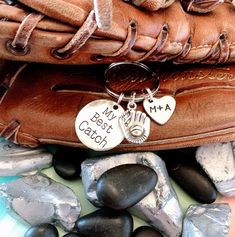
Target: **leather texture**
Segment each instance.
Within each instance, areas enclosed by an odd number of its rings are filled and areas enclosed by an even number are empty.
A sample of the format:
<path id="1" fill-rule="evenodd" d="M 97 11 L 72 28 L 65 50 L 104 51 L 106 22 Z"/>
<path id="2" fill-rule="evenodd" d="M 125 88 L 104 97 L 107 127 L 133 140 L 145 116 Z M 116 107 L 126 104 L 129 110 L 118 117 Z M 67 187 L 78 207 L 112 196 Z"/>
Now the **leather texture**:
<path id="1" fill-rule="evenodd" d="M 22 64 L 10 62 L 2 66 L 0 78 L 0 135 L 16 143 L 32 147 L 42 144 L 58 144 L 83 147 L 75 134 L 75 119 L 79 111 L 89 102 L 99 99 L 115 100 L 104 91 L 104 71 L 108 65 L 64 66 L 41 64 Z M 121 150 L 153 150 L 184 147 L 198 146 L 202 144 L 234 140 L 235 136 L 235 65 L 217 66 L 178 66 L 168 65 L 160 66 L 155 63 L 148 65 L 156 72 L 160 79 L 160 89 L 156 96 L 171 95 L 176 99 L 176 111 L 165 125 L 158 125 L 151 120 L 151 129 L 149 138 L 143 144 L 137 145 L 124 142 L 115 148 Z M 138 102 L 138 110 L 143 111 L 143 104 Z M 132 84 L 130 79 L 128 89 L 137 83 Z M 121 83 L 114 84 L 119 89 Z M 121 106 L 126 107 L 126 102 Z M 141 84 L 143 88 L 147 85 Z M 134 75 L 139 77 L 143 75 Z"/>
<path id="2" fill-rule="evenodd" d="M 221 64 L 235 61 L 235 9 L 231 1 L 221 4 L 211 12 L 204 14 L 190 14 L 186 12 L 179 1 L 174 1 L 169 7 L 153 12 L 136 7 L 127 2 L 116 0 L 112 2 L 112 19 L 105 9 L 94 10 L 93 0 L 20 0 L 14 5 L 9 5 L 0 0 L 0 59 L 34 62 L 40 62 L 56 64 L 88 64 L 107 63 L 121 61 L 151 61 L 164 62 L 170 60 L 177 64 L 197 62 L 208 64 Z M 108 30 L 107 25 L 111 19 L 111 25 Z"/>

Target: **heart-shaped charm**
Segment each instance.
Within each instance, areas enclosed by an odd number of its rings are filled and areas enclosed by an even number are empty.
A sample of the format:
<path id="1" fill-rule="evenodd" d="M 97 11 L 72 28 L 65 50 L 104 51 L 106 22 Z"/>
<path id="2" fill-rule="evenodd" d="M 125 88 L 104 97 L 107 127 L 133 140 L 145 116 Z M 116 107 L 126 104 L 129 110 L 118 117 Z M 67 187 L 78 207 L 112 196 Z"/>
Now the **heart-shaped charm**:
<path id="1" fill-rule="evenodd" d="M 147 114 L 157 123 L 161 125 L 165 124 L 170 118 L 172 115 L 175 109 L 176 103 L 175 99 L 171 96 L 164 96 L 160 98 L 145 99 L 143 103 L 144 108 Z"/>

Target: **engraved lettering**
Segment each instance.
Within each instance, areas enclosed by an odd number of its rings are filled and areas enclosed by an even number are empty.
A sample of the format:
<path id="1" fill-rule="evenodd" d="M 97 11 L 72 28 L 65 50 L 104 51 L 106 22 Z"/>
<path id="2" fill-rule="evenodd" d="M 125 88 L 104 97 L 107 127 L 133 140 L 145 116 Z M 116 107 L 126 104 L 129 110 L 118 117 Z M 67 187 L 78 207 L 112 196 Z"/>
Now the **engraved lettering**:
<path id="1" fill-rule="evenodd" d="M 233 74 L 229 73 L 225 72 L 227 73 L 221 72 L 217 72 L 217 73 L 210 75 L 209 79 L 214 80 L 225 81 L 223 80 L 233 81 L 235 80 L 235 76 Z"/>
<path id="2" fill-rule="evenodd" d="M 169 105 L 167 104 L 166 103 L 165 111 L 170 110 L 171 112 L 171 109 Z"/>
<path id="3" fill-rule="evenodd" d="M 156 113 L 158 109 L 160 111 L 164 109 L 164 107 L 160 105 L 156 106 L 158 107 L 154 106 L 149 108 L 150 109 L 150 113 L 156 112 L 154 113 Z M 170 104 L 166 104 L 165 109 L 165 111 L 170 110 L 171 112 L 171 109 L 169 105 Z"/>
<path id="4" fill-rule="evenodd" d="M 82 131 L 86 130 L 85 129 L 84 127 L 83 129 L 81 128 L 84 123 L 87 125 L 88 125 L 88 122 L 87 121 L 83 121 L 79 126 L 79 130 Z"/>
<path id="5" fill-rule="evenodd" d="M 99 117 L 99 114 L 96 112 L 94 116 L 90 119 L 92 122 L 96 122 Z"/>
<path id="6" fill-rule="evenodd" d="M 150 107 L 150 113 L 152 113 L 154 109 L 154 112 L 157 112 L 156 110 L 156 106 L 152 107 Z"/>
<path id="7" fill-rule="evenodd" d="M 96 137 L 95 135 L 97 135 L 97 131 L 95 130 L 93 130 L 93 132 L 90 137 L 93 139 L 97 138 Z"/>
<path id="8" fill-rule="evenodd" d="M 107 128 L 107 133 L 108 133 L 112 132 L 109 130 L 113 129 L 112 125 L 109 125 L 108 130 Z"/>
<path id="9" fill-rule="evenodd" d="M 103 123 L 101 126 L 101 127 L 104 131 L 108 125 L 107 123 Z"/>
<path id="10" fill-rule="evenodd" d="M 93 140 L 103 148 L 107 145 L 107 139 L 106 141 L 107 136 L 103 137 L 97 134 L 97 130 L 94 129 L 94 130 L 90 127 L 89 126 L 89 122 L 87 121 L 83 121 L 79 126 L 79 130 L 84 132 L 84 134 L 85 134 Z M 110 133 L 110 130 L 114 128 L 110 124 L 106 132 L 109 133 Z M 96 113 L 93 117 L 94 118 L 98 117 L 97 116 Z M 91 119 L 90 119 L 91 121 L 93 120 Z"/>
<path id="11" fill-rule="evenodd" d="M 96 123 L 97 126 L 102 128 L 104 131 L 106 128 L 106 132 L 108 133 L 112 132 L 109 130 L 113 129 L 112 125 L 108 125 L 108 124 L 103 121 L 105 120 L 100 119 L 100 114 L 96 112 L 92 118 L 90 120 L 95 123 Z M 112 120 L 116 117 L 118 116 L 113 116 L 113 114 L 108 114 L 111 115 L 112 118 L 110 119 Z M 111 120 L 107 117 L 109 121 Z"/>
<path id="12" fill-rule="evenodd" d="M 96 143 L 100 143 L 102 138 L 101 136 L 96 136 L 98 137 L 94 137 L 96 138 L 94 139 Z"/>
<path id="13" fill-rule="evenodd" d="M 235 79 L 235 75 L 232 73 L 230 73 L 230 68 L 221 68 L 211 67 L 213 68 L 202 70 L 191 70 L 183 71 L 171 72 L 164 74 L 164 81 L 171 80 L 176 80 L 174 81 L 182 80 L 180 81 L 191 80 L 203 80 L 205 79 L 221 81 L 234 81 Z"/>
<path id="14" fill-rule="evenodd" d="M 100 135 L 98 135 L 97 130 L 90 128 L 92 127 L 89 123 L 89 122 L 85 120 L 86 121 L 82 121 L 79 126 L 79 130 L 84 132 L 90 139 L 94 140 L 94 142 L 98 144 L 104 148 L 107 144 L 107 136 L 103 137 Z M 107 122 L 106 124 L 101 117 L 101 115 L 97 112 L 96 111 L 90 119 L 91 122 L 99 127 L 103 130 L 108 134 L 109 134 L 112 132 L 113 128 L 112 123 L 110 126 Z M 109 111 L 107 107 L 104 112 L 101 114 L 104 114 L 106 118 L 107 116 L 108 121 L 110 121 L 116 118 L 118 116 L 115 116 L 112 110 Z"/>
<path id="15" fill-rule="evenodd" d="M 110 121 L 116 118 L 117 116 L 114 115 L 112 110 L 109 111 L 108 108 L 108 106 L 103 113 L 108 119 Z"/>
<path id="16" fill-rule="evenodd" d="M 84 133 L 89 136 L 90 136 L 91 131 L 92 131 L 90 127 L 88 127 L 85 131 Z"/>
<path id="17" fill-rule="evenodd" d="M 104 148 L 107 144 L 106 137 L 107 139 L 106 135 L 101 142 L 99 144 L 100 146 L 103 142 L 104 143 L 102 147 Z"/>
<path id="18" fill-rule="evenodd" d="M 100 126 L 102 125 L 103 121 L 102 119 L 98 119 L 97 121 L 97 125 Z"/>
<path id="19" fill-rule="evenodd" d="M 141 75 L 141 76 L 140 78 L 140 74 L 136 73 L 134 74 L 130 74 L 129 76 L 129 74 L 122 77 L 122 79 L 120 79 L 120 82 L 125 83 L 123 82 L 133 83 L 140 82 L 144 82 L 148 80 L 149 78 L 145 75 Z"/>

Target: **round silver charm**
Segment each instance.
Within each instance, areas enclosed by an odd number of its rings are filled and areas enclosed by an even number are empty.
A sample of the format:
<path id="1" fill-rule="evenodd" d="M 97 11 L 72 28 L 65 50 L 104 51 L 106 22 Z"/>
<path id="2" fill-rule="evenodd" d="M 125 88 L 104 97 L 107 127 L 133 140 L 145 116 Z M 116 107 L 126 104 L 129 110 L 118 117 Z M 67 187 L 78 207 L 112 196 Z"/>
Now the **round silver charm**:
<path id="1" fill-rule="evenodd" d="M 124 113 L 124 109 L 118 104 L 112 101 L 103 99 L 104 100 L 96 100 L 86 105 L 78 114 L 75 123 L 75 127 L 76 133 L 80 141 L 87 147 L 97 151 L 104 151 L 109 150 L 115 147 L 120 144 L 124 140 L 124 136 L 119 124 L 119 117 Z"/>

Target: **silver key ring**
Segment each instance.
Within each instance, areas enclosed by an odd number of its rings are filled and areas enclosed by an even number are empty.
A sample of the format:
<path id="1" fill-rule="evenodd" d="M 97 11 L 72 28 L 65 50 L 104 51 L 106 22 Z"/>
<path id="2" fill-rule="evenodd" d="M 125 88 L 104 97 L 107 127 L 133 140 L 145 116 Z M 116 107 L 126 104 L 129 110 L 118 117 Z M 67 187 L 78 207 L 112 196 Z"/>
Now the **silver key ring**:
<path id="1" fill-rule="evenodd" d="M 156 94 L 159 89 L 160 85 L 160 81 L 158 76 L 149 67 L 142 63 L 136 62 L 119 62 L 117 63 L 112 63 L 105 71 L 104 75 L 106 80 L 105 83 L 105 88 L 108 94 L 116 99 L 120 98 L 120 94 L 124 94 L 122 97 L 122 101 L 128 102 L 132 99 L 133 91 L 135 94 L 134 102 L 138 102 L 142 101 L 147 98 L 149 98 L 150 93 L 152 97 Z M 119 86 L 125 86 L 124 82 L 128 83 L 128 90 L 130 84 L 133 83 L 133 87 L 138 84 L 141 88 L 141 93 L 137 93 L 135 89 L 131 90 L 128 95 L 125 91 L 117 92 L 112 88 L 112 83 Z M 146 82 L 152 86 L 143 86 Z M 141 75 L 137 74 L 140 73 Z"/>

